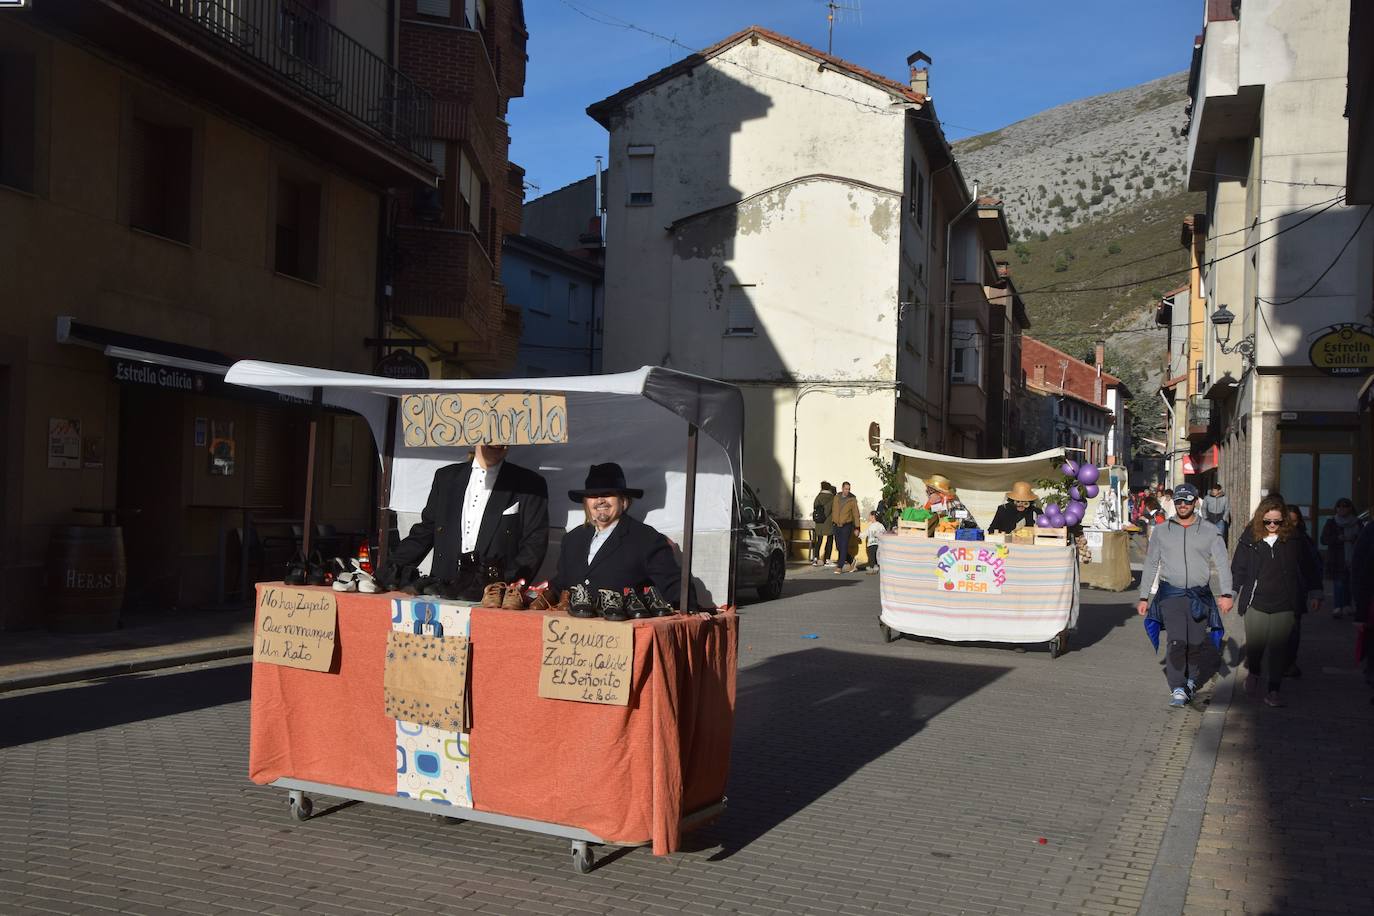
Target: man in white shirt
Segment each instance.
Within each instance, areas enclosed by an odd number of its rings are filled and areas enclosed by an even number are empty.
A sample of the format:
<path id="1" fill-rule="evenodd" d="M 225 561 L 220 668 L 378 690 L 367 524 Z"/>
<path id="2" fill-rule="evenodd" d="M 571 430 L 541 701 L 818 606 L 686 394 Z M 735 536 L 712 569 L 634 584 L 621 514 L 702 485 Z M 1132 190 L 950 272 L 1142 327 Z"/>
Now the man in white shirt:
<path id="1" fill-rule="evenodd" d="M 420 520 L 391 555 L 388 565 L 393 568 L 415 567 L 433 549 L 430 575 L 446 582 L 459 581 L 461 571 L 494 567 L 501 581 L 532 580 L 542 563 L 548 547 L 547 484 L 539 473 L 506 461 L 507 445 L 477 445 L 472 461 L 443 467 L 435 474 L 429 499 Z"/>

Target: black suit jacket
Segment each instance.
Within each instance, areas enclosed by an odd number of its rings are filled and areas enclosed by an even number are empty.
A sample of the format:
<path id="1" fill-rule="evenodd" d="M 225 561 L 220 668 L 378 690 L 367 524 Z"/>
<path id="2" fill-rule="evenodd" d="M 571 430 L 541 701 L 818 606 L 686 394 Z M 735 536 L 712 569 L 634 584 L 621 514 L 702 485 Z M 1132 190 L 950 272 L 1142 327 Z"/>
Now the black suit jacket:
<path id="1" fill-rule="evenodd" d="M 591 563 L 586 562 L 594 528 L 591 524 L 585 524 L 565 534 L 562 541 L 554 587 L 561 590 L 580 583 L 588 585 L 593 589 L 605 588 L 620 592 L 625 586 L 638 588 L 648 584 L 655 585 L 666 600 L 676 606 L 680 597 L 681 570 L 668 539 L 653 528 L 627 515 L 621 517 L 608 539 L 600 548 Z"/>
<path id="2" fill-rule="evenodd" d="M 483 562 L 499 566 L 506 582 L 533 578 L 543 562 L 548 544 L 547 483 L 538 473 L 505 461 L 501 465 L 479 527 L 475 552 Z M 462 514 L 464 496 L 471 474 L 471 461 L 440 468 L 435 474 L 429 498 L 421 518 L 391 556 L 397 566 L 416 566 L 432 548 L 434 553 L 430 574 L 445 579 L 454 579 L 462 549 Z M 519 503 L 515 513 L 506 514 L 506 510 Z"/>

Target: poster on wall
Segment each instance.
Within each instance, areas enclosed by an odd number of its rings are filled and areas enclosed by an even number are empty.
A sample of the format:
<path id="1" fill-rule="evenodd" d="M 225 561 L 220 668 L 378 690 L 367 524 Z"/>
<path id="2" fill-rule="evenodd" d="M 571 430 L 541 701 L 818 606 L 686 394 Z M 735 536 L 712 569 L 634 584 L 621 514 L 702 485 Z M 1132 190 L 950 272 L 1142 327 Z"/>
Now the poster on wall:
<path id="1" fill-rule="evenodd" d="M 1006 581 L 1005 562 L 1009 552 L 1006 545 L 990 545 L 984 546 L 943 546 L 936 552 L 936 574 L 939 587 L 944 591 L 978 594 L 1001 594 Z"/>
<path id="2" fill-rule="evenodd" d="M 221 476 L 233 476 L 235 466 L 234 421 L 211 420 L 211 436 L 208 450 L 209 458 L 209 474 Z"/>
<path id="3" fill-rule="evenodd" d="M 103 436 L 90 435 L 82 437 L 82 464 L 85 469 L 101 469 L 104 465 L 104 445 Z"/>
<path id="4" fill-rule="evenodd" d="M 50 418 L 48 436 L 48 457 L 47 466 L 51 469 L 79 469 L 81 465 L 82 450 L 81 435 L 81 423 L 80 419 L 62 418 Z"/>

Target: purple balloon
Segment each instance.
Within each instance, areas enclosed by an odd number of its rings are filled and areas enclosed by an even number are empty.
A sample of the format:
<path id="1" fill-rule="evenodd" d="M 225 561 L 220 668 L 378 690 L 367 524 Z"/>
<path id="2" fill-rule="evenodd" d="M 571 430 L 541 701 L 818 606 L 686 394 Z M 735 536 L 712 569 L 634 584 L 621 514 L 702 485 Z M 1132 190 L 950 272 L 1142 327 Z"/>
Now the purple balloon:
<path id="1" fill-rule="evenodd" d="M 1044 515 L 1049 519 L 1050 523 L 1049 527 L 1062 527 L 1064 524 L 1064 516 L 1060 508 L 1057 504 L 1051 504 L 1046 507 Z"/>
<path id="2" fill-rule="evenodd" d="M 1070 501 L 1079 501 L 1081 498 L 1079 488 L 1076 486 L 1070 485 L 1067 491 Z"/>
<path id="3" fill-rule="evenodd" d="M 1094 464 L 1084 464 L 1078 470 L 1076 477 L 1079 482 L 1085 484 L 1095 484 L 1099 478 L 1099 470 Z"/>
<path id="4" fill-rule="evenodd" d="M 1100 491 L 1098 486 L 1094 484 L 1088 484 L 1083 487 L 1083 492 L 1087 498 L 1093 498 L 1097 497 Z"/>
<path id="5" fill-rule="evenodd" d="M 1072 503 L 1063 515 L 1068 526 L 1073 526 L 1077 525 L 1083 520 L 1085 509 L 1082 503 Z"/>
<path id="6" fill-rule="evenodd" d="M 1036 518 L 1035 525 L 1041 528 L 1046 528 L 1053 527 L 1053 525 L 1047 514 L 1042 514 Z"/>
<path id="7" fill-rule="evenodd" d="M 1061 467 L 1061 471 L 1067 476 L 1072 478 L 1077 476 L 1080 468 L 1079 464 L 1075 461 L 1071 459 L 1066 459 L 1064 463 Z"/>

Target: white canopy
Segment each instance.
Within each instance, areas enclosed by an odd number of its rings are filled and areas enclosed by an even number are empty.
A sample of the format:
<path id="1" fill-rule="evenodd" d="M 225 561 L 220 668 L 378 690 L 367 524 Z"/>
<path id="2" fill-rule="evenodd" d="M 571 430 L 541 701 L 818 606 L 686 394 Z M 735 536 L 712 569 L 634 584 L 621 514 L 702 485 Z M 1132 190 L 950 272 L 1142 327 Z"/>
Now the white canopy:
<path id="1" fill-rule="evenodd" d="M 590 465 L 613 460 L 622 466 L 629 486 L 646 491 L 630 512 L 680 544 L 683 536 L 688 426 L 694 424 L 700 429 L 694 510 L 692 570 L 700 598 L 720 605 L 729 601 L 733 497 L 740 492 L 744 401 L 738 387 L 718 381 L 655 366 L 612 375 L 519 379 L 405 380 L 258 361 L 239 361 L 228 370 L 225 381 L 311 401 L 317 387 L 325 405 L 353 411 L 367 420 L 380 456 L 385 446 L 389 402 L 408 394 L 479 392 L 505 393 L 548 392 L 566 396 L 569 440 L 562 445 L 512 446 L 508 460 L 539 471 L 548 483 L 550 498 L 551 548 L 540 578 L 554 569 L 561 533 L 584 522 L 581 504 L 570 501 L 568 490 L 582 488 Z M 468 447 L 405 447 L 397 417 L 390 503 L 403 535 L 425 505 L 436 469 L 468 458 Z"/>
<path id="2" fill-rule="evenodd" d="M 1023 480 L 1034 485 L 1036 479 L 1053 477 L 1057 474 L 1056 467 L 1065 458 L 1065 449 L 1057 448 L 1022 457 L 995 459 L 975 459 L 956 457 L 913 449 L 891 440 L 884 440 L 881 451 L 898 456 L 898 466 L 907 480 L 908 494 L 917 506 L 925 500 L 925 479 L 932 474 L 942 474 L 952 482 L 960 499 L 973 515 L 981 527 L 990 524 L 997 508 L 1006 501 L 1006 493 L 1016 481 Z M 1036 492 L 1043 498 L 1047 491 L 1037 488 Z M 911 482 L 914 477 L 919 484 L 914 487 Z"/>

